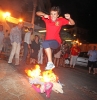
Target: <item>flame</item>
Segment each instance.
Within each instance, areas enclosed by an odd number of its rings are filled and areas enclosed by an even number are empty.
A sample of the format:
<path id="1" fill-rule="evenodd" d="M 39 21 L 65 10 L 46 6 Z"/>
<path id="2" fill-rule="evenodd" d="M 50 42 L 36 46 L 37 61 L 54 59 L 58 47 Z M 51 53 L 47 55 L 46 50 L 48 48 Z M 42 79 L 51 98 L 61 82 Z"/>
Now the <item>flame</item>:
<path id="1" fill-rule="evenodd" d="M 10 17 L 11 13 L 10 12 L 6 12 L 4 13 L 3 14 L 4 19 L 5 18 Z"/>
<path id="2" fill-rule="evenodd" d="M 46 82 L 54 82 L 58 80 L 58 78 L 54 73 L 52 70 L 47 71 L 43 71 L 41 75 L 41 73 L 40 66 L 38 65 L 36 65 L 34 69 L 29 70 L 25 70 L 25 71 L 29 77 L 33 78 L 40 77 L 41 77 L 41 81 Z"/>
<path id="3" fill-rule="evenodd" d="M 55 82 L 56 80 L 56 75 L 52 72 L 54 71 L 50 70 L 48 71 L 44 71 L 43 74 L 42 79 L 43 77 L 43 81 L 48 82 Z"/>
<path id="4" fill-rule="evenodd" d="M 29 77 L 34 78 L 40 76 L 41 72 L 39 64 L 38 66 L 37 64 L 33 70 L 32 69 L 30 70 L 25 70 L 25 71 Z"/>

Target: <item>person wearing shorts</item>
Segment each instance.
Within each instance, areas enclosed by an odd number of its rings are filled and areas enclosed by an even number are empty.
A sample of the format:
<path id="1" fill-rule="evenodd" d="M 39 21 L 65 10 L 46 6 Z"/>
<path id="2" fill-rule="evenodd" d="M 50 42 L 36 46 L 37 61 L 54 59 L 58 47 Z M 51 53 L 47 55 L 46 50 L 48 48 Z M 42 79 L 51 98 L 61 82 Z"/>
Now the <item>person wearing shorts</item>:
<path id="1" fill-rule="evenodd" d="M 59 65 L 61 54 L 61 46 L 59 47 L 55 50 L 53 51 L 55 52 L 54 55 L 54 66 L 55 64 L 57 68 Z"/>
<path id="2" fill-rule="evenodd" d="M 43 18 L 41 19 L 45 22 L 46 26 L 46 35 L 45 40 L 42 45 L 43 45 L 43 47 L 45 50 L 45 52 L 47 56 L 48 60 L 47 65 L 45 69 L 46 70 L 50 70 L 56 67 L 55 66 L 53 63 L 52 58 L 52 49 L 57 49 L 60 45 L 61 43 L 61 39 L 59 34 L 62 26 L 64 25 L 68 25 L 66 24 L 70 25 L 74 25 L 76 23 L 72 20 L 74 19 L 71 19 L 70 14 L 64 14 L 65 18 L 59 17 L 60 12 L 60 8 L 58 7 L 52 7 L 50 11 L 50 15 L 48 15 L 40 11 L 36 12 L 37 15 Z"/>
<path id="3" fill-rule="evenodd" d="M 93 46 L 91 51 L 90 49 L 88 52 L 89 60 L 88 61 L 89 73 L 91 73 L 91 69 L 93 66 L 93 72 L 94 70 L 93 74 L 97 73 L 96 72 L 97 66 L 96 62 L 97 64 L 97 53 L 96 46 Z"/>

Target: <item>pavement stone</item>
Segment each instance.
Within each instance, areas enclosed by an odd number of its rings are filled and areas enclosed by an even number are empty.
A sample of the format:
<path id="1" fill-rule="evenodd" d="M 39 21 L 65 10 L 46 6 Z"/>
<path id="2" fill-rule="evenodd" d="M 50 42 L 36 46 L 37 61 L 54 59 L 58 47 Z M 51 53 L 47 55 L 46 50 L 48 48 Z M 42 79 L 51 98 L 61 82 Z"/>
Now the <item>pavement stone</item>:
<path id="1" fill-rule="evenodd" d="M 23 74 L 19 73 L 14 67 L 16 66 L 9 65 L 7 62 L 7 61 L 0 60 L 0 100 L 44 100 L 42 96 L 33 89 L 28 81 L 27 76 L 26 78 Z"/>

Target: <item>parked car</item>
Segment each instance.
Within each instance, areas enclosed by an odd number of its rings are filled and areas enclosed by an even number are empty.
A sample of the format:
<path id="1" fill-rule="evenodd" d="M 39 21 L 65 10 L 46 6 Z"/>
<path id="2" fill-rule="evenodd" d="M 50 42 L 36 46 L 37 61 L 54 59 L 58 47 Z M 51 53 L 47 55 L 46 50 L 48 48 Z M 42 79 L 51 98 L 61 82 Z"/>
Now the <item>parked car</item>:
<path id="1" fill-rule="evenodd" d="M 89 52 L 80 52 L 80 53 L 77 59 L 76 64 L 76 65 L 80 66 L 87 67 L 88 63 L 88 60 L 89 58 L 87 54 Z"/>

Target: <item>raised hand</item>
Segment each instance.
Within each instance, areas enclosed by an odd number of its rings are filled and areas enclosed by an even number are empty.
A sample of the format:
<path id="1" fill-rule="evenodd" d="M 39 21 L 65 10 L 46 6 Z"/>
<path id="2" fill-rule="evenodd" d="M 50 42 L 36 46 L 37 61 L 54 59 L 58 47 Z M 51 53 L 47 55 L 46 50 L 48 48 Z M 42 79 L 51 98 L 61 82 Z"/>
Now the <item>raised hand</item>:
<path id="1" fill-rule="evenodd" d="M 70 19 L 70 14 L 64 14 L 64 15 L 66 19 Z"/>
<path id="2" fill-rule="evenodd" d="M 45 14 L 44 17 L 44 18 L 48 18 L 49 20 L 49 15 Z"/>

